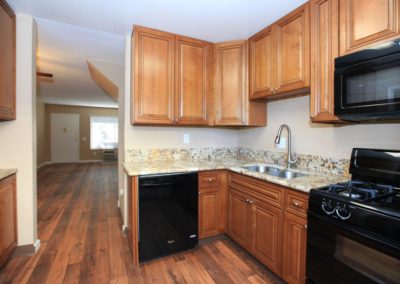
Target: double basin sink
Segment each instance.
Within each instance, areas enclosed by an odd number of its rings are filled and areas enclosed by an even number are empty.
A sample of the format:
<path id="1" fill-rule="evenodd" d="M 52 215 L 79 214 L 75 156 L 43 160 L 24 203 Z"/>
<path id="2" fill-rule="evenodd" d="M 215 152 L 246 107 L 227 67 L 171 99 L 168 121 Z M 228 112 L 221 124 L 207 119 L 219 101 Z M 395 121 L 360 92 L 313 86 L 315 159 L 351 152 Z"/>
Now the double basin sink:
<path id="1" fill-rule="evenodd" d="M 286 169 L 283 169 L 276 167 L 265 165 L 249 165 L 247 166 L 243 166 L 244 169 L 255 172 L 273 176 L 286 179 L 293 179 L 298 177 L 307 176 L 307 174 L 302 173 Z"/>

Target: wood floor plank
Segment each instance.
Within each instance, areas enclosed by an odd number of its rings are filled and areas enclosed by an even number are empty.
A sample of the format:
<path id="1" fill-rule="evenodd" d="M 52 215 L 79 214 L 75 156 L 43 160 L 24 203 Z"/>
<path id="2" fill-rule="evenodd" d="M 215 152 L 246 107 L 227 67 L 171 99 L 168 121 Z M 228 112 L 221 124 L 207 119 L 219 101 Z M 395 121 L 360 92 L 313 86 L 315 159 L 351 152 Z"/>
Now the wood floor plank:
<path id="1" fill-rule="evenodd" d="M 86 164 L 61 164 L 46 166 L 40 169 L 38 173 L 38 235 L 42 242 L 41 249 L 33 256 L 20 256 L 12 258 L 0 270 L 0 283 L 14 283 L 18 284 L 31 283 L 48 283 L 52 284 L 65 283 L 132 283 L 136 284 L 159 283 L 219 283 L 284 283 L 271 272 L 241 248 L 229 239 L 213 240 L 200 245 L 191 250 L 144 263 L 137 269 L 133 264 L 126 235 L 122 231 L 122 221 L 120 211 L 117 205 L 118 197 L 118 183 L 117 164 L 96 163 Z"/>

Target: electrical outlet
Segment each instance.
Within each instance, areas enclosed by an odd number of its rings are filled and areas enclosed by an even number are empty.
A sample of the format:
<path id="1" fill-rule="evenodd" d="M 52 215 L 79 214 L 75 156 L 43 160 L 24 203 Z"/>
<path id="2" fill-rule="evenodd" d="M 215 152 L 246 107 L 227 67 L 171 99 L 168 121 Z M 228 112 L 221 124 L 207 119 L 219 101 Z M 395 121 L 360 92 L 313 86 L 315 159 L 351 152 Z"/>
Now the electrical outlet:
<path id="1" fill-rule="evenodd" d="M 183 134 L 183 143 L 186 144 L 190 144 L 190 134 Z"/>

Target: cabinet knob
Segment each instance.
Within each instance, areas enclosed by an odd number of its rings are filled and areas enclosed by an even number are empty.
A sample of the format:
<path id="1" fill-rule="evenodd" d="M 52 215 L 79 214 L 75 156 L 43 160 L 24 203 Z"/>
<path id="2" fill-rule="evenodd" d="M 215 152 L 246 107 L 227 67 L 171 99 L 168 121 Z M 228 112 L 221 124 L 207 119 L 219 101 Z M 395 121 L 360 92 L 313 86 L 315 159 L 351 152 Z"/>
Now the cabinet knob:
<path id="1" fill-rule="evenodd" d="M 301 204 L 297 202 L 293 202 L 292 205 L 297 208 L 300 208 L 301 206 Z"/>
<path id="2" fill-rule="evenodd" d="M 305 224 L 304 227 L 306 230 L 308 228 L 307 224 Z"/>
<path id="3" fill-rule="evenodd" d="M 212 178 L 209 178 L 208 181 L 209 182 L 211 183 L 213 180 Z"/>
<path id="4" fill-rule="evenodd" d="M 249 203 L 248 201 L 249 204 L 253 204 L 255 202 L 249 199 Z"/>
<path id="5" fill-rule="evenodd" d="M 199 192 L 198 191 L 198 195 L 201 195 L 203 193 Z"/>

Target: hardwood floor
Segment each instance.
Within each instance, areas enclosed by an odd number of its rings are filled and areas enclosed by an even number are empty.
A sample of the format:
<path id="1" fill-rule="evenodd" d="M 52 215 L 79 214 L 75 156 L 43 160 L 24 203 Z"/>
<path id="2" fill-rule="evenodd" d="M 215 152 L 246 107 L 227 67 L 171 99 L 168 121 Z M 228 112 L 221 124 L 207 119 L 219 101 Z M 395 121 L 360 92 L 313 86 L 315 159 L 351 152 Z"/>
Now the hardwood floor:
<path id="1" fill-rule="evenodd" d="M 34 256 L 19 256 L 10 259 L 0 271 L 0 283 L 152 283 L 282 283 L 277 277 L 229 239 L 210 240 L 202 243 L 196 249 L 145 263 L 137 270 L 133 266 L 126 237 L 121 230 L 122 222 L 117 202 L 118 195 L 117 186 L 117 164 L 92 164 L 61 164 L 48 166 L 38 171 L 38 237 L 41 241 L 41 247 Z"/>

